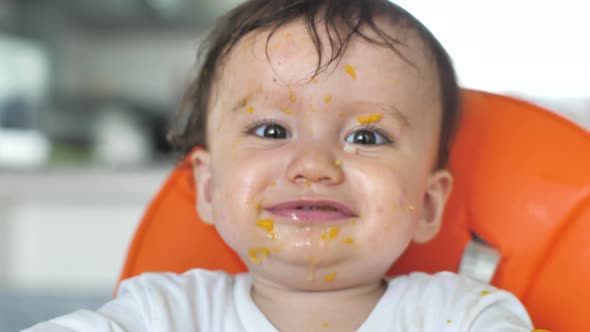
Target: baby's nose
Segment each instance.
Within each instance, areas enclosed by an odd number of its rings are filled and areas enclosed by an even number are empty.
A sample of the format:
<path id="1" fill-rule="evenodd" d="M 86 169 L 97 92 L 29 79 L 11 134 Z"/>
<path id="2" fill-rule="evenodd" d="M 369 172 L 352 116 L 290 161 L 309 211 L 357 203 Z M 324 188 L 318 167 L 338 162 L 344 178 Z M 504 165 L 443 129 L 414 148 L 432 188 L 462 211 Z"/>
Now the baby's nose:
<path id="1" fill-rule="evenodd" d="M 343 181 L 344 175 L 340 164 L 335 160 L 331 154 L 323 151 L 312 151 L 302 152 L 295 156 L 288 166 L 287 175 L 289 179 L 292 183 L 319 183 L 329 185 L 339 184 Z"/>

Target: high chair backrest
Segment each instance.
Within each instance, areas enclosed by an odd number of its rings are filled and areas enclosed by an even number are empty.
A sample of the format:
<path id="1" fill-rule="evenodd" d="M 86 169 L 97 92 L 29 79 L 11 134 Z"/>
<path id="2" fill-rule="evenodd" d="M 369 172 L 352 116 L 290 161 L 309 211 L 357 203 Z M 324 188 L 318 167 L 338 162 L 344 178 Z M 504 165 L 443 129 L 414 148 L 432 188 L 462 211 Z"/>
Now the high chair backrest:
<path id="1" fill-rule="evenodd" d="M 511 291 L 523 301 L 536 325 L 557 332 L 586 331 L 590 325 L 590 313 L 586 302 L 590 297 L 590 132 L 550 112 L 533 105 L 507 97 L 470 90 L 463 90 L 464 113 L 450 157 L 450 167 L 455 177 L 455 185 L 445 212 L 442 230 L 436 239 L 424 245 L 412 245 L 389 271 L 389 276 L 412 271 L 436 272 L 444 270 L 457 271 L 467 245 L 475 236 L 500 252 L 500 260 L 492 280 L 493 285 Z M 220 238 L 213 227 L 201 222 L 195 210 L 196 197 L 190 165 L 185 161 L 174 170 L 148 208 L 133 238 L 120 280 L 148 271 L 164 271 L 183 272 L 195 267 L 237 273 L 247 270 L 239 258 Z"/>

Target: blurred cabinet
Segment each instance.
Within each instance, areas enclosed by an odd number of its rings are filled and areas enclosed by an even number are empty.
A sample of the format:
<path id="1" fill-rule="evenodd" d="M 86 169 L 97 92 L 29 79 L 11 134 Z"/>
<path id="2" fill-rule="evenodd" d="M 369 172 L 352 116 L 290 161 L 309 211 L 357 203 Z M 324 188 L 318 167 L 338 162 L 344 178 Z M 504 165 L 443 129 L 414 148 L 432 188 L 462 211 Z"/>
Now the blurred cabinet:
<path id="1" fill-rule="evenodd" d="M 54 290 L 87 291 L 112 289 L 120 272 L 130 239 L 149 201 L 158 189 L 167 174 L 167 168 L 118 173 L 103 171 L 61 171 L 33 174 L 0 174 L 0 286 L 18 289 L 40 290 L 49 289 Z"/>

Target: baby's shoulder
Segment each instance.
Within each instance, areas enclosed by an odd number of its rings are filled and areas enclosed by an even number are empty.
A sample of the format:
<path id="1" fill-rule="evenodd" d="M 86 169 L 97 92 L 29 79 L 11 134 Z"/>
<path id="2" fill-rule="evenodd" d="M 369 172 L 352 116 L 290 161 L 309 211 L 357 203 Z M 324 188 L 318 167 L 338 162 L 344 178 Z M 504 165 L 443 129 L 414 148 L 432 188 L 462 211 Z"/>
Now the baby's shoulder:
<path id="1" fill-rule="evenodd" d="M 465 307 L 469 307 L 477 303 L 494 301 L 505 297 L 512 298 L 513 295 L 503 290 L 498 289 L 491 285 L 477 281 L 473 279 L 450 272 L 441 272 L 434 274 L 430 274 L 419 272 L 415 272 L 407 275 L 399 276 L 388 281 L 388 287 L 393 294 L 397 294 L 398 298 L 403 298 L 405 303 L 409 301 L 414 302 L 418 305 L 427 304 L 439 304 L 444 305 L 450 308 Z"/>
<path id="2" fill-rule="evenodd" d="M 193 301 L 200 298 L 206 299 L 217 298 L 225 298 L 224 294 L 230 293 L 234 290 L 237 277 L 222 271 L 213 271 L 201 269 L 193 269 L 181 274 L 168 272 L 150 272 L 122 281 L 118 292 L 121 296 L 131 294 L 135 296 L 148 297 L 150 302 L 157 301 L 169 302 L 171 298 L 177 301 Z M 238 279 L 244 277 L 239 275 Z"/>
<path id="3" fill-rule="evenodd" d="M 525 309 L 518 299 L 511 293 L 497 288 L 491 285 L 449 272 L 442 272 L 434 274 L 427 274 L 418 272 L 396 277 L 388 281 L 388 288 L 384 296 L 389 297 L 390 307 L 400 314 L 401 321 L 417 321 L 423 323 L 418 330 L 425 331 L 438 330 L 442 327 L 461 327 L 461 331 L 466 331 L 475 324 L 482 324 L 500 317 L 509 321 L 502 324 L 513 324 L 513 326 L 530 326 L 530 321 Z"/>

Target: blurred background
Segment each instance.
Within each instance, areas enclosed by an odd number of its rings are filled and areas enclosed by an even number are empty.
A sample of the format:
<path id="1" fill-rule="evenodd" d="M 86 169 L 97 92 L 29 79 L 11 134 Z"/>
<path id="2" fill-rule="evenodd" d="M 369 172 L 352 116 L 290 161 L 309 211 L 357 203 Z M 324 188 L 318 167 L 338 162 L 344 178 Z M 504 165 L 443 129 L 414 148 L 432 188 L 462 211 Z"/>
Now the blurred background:
<path id="1" fill-rule="evenodd" d="M 195 55 L 200 39 L 217 16 L 241 1 L 234 0 L 0 0 L 0 332 L 17 331 L 40 321 L 81 308 L 95 309 L 111 297 L 131 236 L 146 205 L 176 162 L 165 139 L 166 126 L 176 110 L 180 96 L 194 72 Z M 443 43 L 453 57 L 463 86 L 516 96 L 545 106 L 590 129 L 590 49 L 583 34 L 590 30 L 590 23 L 583 15 L 583 2 L 565 1 L 548 3 L 528 1 L 447 1 L 407 0 L 398 2 L 425 23 Z"/>

